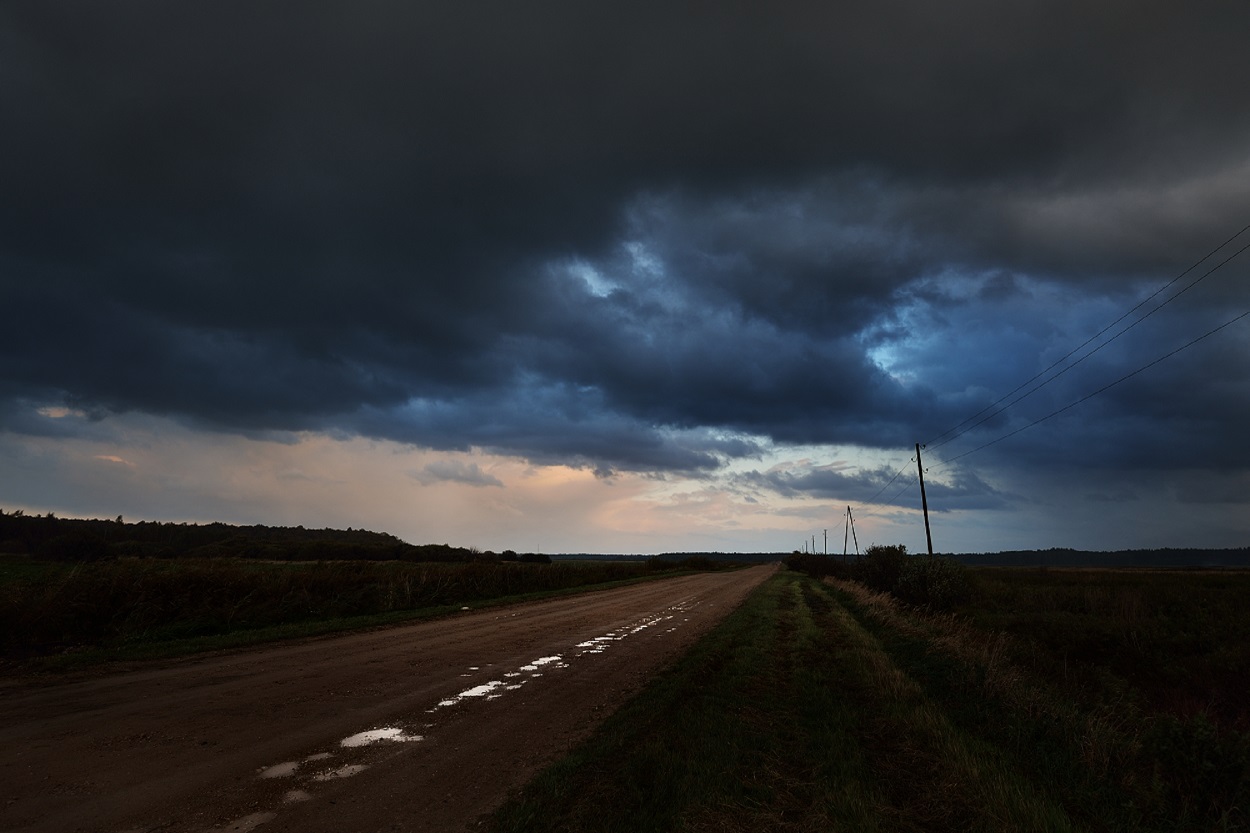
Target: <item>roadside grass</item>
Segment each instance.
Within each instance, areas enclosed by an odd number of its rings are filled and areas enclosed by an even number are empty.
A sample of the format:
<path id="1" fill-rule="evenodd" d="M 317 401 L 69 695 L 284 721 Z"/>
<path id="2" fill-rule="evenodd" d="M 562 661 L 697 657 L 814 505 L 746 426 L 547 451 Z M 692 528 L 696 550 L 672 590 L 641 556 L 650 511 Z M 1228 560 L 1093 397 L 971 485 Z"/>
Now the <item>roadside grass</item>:
<path id="1" fill-rule="evenodd" d="M 1223 582 L 1201 578 L 1178 591 L 1167 573 L 1040 578 L 1037 599 L 1024 592 L 1031 576 L 990 570 L 980 576 L 978 601 L 958 615 L 926 615 L 853 582 L 832 581 L 842 604 L 881 644 L 893 662 L 921 687 L 926 701 L 943 710 L 960 731 L 992 746 L 1033 784 L 1059 798 L 1066 814 L 1085 830 L 1197 831 L 1245 829 L 1250 798 L 1250 737 L 1229 725 L 1218 726 L 1203 710 L 1187 716 L 1163 711 L 1148 687 L 1161 677 L 1157 672 L 1128 665 L 1116 653 L 1117 642 L 1150 639 L 1160 620 L 1175 622 L 1176 609 L 1214 607 L 1200 590 Z M 1206 658 L 1221 653 L 1218 639 L 1238 638 L 1239 627 L 1229 621 L 1229 628 L 1209 634 L 1217 643 L 1196 659 L 1184 656 L 1185 640 L 1162 641 L 1147 648 L 1152 659 L 1202 670 Z M 1179 606 L 1161 615 L 1117 602 L 1089 605 L 1090 599 L 1118 599 L 1125 588 L 1149 596 L 1156 590 Z M 1064 628 L 1026 628 L 1021 623 L 1038 623 L 1057 610 Z M 1085 605 L 1083 629 L 1067 621 L 1077 603 Z M 1209 673 L 1195 676 L 1193 696 L 1200 697 Z M 1126 619 L 1138 629 L 1109 638 Z M 1219 605 L 1223 616 L 1237 616 L 1233 605 Z M 1000 580 L 1009 590 L 996 598 Z M 1174 671 L 1161 675 L 1175 685 Z"/>
<path id="2" fill-rule="evenodd" d="M 812 660 L 827 650 L 799 582 L 787 575 L 770 579 L 680 662 L 656 678 L 643 693 L 613 715 L 593 738 L 541 775 L 494 817 L 493 830 L 612 831 L 821 829 L 832 813 L 841 815 L 848 829 L 875 830 L 870 772 L 849 733 L 848 704 L 834 696 L 822 663 Z"/>
<path id="3" fill-rule="evenodd" d="M 1035 784 L 1029 773 L 991 741 L 965 731 L 887 654 L 878 638 L 846 609 L 839 591 L 796 573 L 781 573 L 769 580 L 689 653 L 607 721 L 593 737 L 517 793 L 489 821 L 493 831 L 876 831 L 1060 831 L 1078 829 L 1047 784 Z"/>
<path id="4" fill-rule="evenodd" d="M 1201 714 L 1223 726 L 1250 732 L 1250 616 L 1245 611 L 1250 595 L 1250 571 L 1055 570 L 983 568 L 971 571 L 979 599 L 963 612 L 982 630 L 1006 633 L 1031 647 L 1048 674 L 1098 687 L 1121 687 L 1144 699 L 1149 709 L 1185 719 Z"/>
<path id="5" fill-rule="evenodd" d="M 0 643 L 5 661 L 0 668 L 32 670 L 60 670 L 108 661 L 159 658 L 346 631 L 444 615 L 469 607 L 511 603 L 617 586 L 676 574 L 648 570 L 645 565 L 609 563 L 518 564 L 370 562 L 267 562 L 231 559 L 120 559 L 71 565 L 20 558 L 0 558 Z"/>

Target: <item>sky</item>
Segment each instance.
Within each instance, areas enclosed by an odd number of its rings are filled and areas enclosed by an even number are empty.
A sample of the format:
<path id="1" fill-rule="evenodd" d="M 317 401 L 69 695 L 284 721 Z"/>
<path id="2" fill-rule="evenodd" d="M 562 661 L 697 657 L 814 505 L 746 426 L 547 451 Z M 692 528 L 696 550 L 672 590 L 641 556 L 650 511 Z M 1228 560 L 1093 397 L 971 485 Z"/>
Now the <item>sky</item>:
<path id="1" fill-rule="evenodd" d="M 1250 316 L 1250 145 L 1250 5 L 1238 0 L 1191 5 L 1148 0 L 748 2 L 330 2 L 9 0 L 0 9 L 0 508 L 65 516 L 375 529 L 416 542 L 546 552 L 842 551 L 849 506 L 858 542 L 926 548 L 915 447 L 918 442 L 936 551 L 1250 546 Z"/>

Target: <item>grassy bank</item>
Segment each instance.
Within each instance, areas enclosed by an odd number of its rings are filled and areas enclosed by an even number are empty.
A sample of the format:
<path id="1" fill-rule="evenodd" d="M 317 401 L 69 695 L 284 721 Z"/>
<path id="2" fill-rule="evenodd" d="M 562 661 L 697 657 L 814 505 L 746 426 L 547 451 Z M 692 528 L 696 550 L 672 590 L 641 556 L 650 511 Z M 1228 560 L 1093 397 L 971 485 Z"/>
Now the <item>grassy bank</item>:
<path id="1" fill-rule="evenodd" d="M 1147 692 L 1111 667 L 1108 654 L 1067 658 L 1069 672 L 1056 674 L 1066 640 L 1033 642 L 1013 633 L 1012 608 L 1022 621 L 1033 613 L 1004 587 L 1026 588 L 1030 577 L 1005 576 L 1006 585 L 978 585 L 977 599 L 959 614 L 926 614 L 853 582 L 823 581 L 783 572 L 767 583 L 680 662 L 607 722 L 593 738 L 514 797 L 492 820 L 494 831 L 759 830 L 1207 831 L 1244 829 L 1248 800 L 1246 735 L 1203 712 L 1187 717 L 1158 710 Z M 1200 594 L 1182 603 L 1209 610 L 1214 603 Z M 1118 616 L 1114 604 L 1094 608 Z"/>
<path id="2" fill-rule="evenodd" d="M 234 559 L 119 559 L 70 565 L 19 558 L 0 558 L 0 637 L 4 655 L 10 663 L 41 658 L 44 666 L 117 658 L 170 655 L 393 622 L 506 599 L 515 600 L 643 579 L 659 574 L 645 564 L 575 563 L 563 564 L 354 562 L 275 563 Z"/>

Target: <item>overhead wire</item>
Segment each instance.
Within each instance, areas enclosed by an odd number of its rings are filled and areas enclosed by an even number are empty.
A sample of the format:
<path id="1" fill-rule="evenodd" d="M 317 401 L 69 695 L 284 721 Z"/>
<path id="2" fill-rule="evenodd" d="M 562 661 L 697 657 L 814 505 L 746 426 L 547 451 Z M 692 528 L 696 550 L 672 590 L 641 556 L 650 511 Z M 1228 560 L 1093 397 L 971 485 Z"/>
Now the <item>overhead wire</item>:
<path id="1" fill-rule="evenodd" d="M 930 452 L 962 436 L 1000 414 L 1070 371 L 1158 312 L 1235 258 L 1250 248 L 1250 242 L 1244 245 L 1162 302 L 1065 367 L 1009 402 L 1001 408 L 996 407 L 1053 371 L 1177 283 L 1250 229 L 1248 224 L 1179 274 L 1049 366 L 992 403 L 921 446 Z M 1248 310 L 1114 381 L 1030 423 L 971 450 L 936 462 L 940 470 L 959 460 L 972 455 L 1062 414 L 1134 377 L 1249 316 Z M 899 497 L 919 481 L 919 472 L 885 502 L 877 502 L 878 498 L 917 460 L 914 456 L 906 463 L 867 501 L 857 501 L 863 506 L 879 506 L 884 509 L 895 504 Z M 880 512 L 869 512 L 861 517 L 868 518 L 882 516 Z"/>
<path id="2" fill-rule="evenodd" d="M 1247 310 L 1181 346 L 1169 352 L 1104 386 L 1034 421 L 967 452 L 948 458 L 946 464 L 973 454 L 998 443 L 1063 413 L 1107 391 L 1168 359 L 1245 318 L 1250 317 L 1250 310 Z"/>
<path id="3" fill-rule="evenodd" d="M 911 464 L 915 462 L 913 457 L 909 462 L 904 464 L 873 496 L 866 501 L 860 501 L 864 505 L 874 505 L 877 497 L 886 491 L 889 487 Z"/>
<path id="4" fill-rule="evenodd" d="M 986 407 L 924 444 L 928 447 L 936 449 L 960 437 L 1006 411 L 1013 406 L 1062 376 L 1167 306 L 1213 273 L 1250 248 L 1250 243 L 1246 244 L 1142 316 L 1066 367 L 1033 387 L 1001 408 L 997 406 L 1048 374 L 1171 287 L 1217 253 L 1250 229 L 1249 223 L 1182 272 L 1056 361 Z"/>

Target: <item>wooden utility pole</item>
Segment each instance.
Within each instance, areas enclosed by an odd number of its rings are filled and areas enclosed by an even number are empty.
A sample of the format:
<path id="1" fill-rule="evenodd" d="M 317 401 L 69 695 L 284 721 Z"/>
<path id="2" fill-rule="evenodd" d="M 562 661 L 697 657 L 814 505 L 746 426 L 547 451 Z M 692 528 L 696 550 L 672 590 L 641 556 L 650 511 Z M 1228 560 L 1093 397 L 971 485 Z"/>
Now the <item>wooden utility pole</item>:
<path id="1" fill-rule="evenodd" d="M 928 552 L 928 556 L 933 556 L 933 548 L 931 536 L 925 487 L 923 477 L 923 465 L 921 459 L 921 446 L 918 442 L 916 445 L 916 458 L 918 466 L 920 487 L 921 491 Z"/>
<path id="2" fill-rule="evenodd" d="M 826 527 L 823 531 L 824 535 L 824 539 L 823 546 L 824 552 L 822 553 L 826 556 L 828 555 L 827 544 L 827 533 L 828 531 Z"/>
<path id="3" fill-rule="evenodd" d="M 855 531 L 851 507 L 848 504 L 846 515 L 846 525 L 844 531 L 844 547 L 843 556 L 845 560 L 847 553 L 847 534 L 849 533 L 854 543 L 857 556 L 859 556 L 859 552 L 856 532 Z"/>
<path id="4" fill-rule="evenodd" d="M 850 515 L 851 509 L 848 504 L 846 515 L 844 529 L 844 542 L 843 559 L 845 560 L 847 553 L 847 546 L 850 527 Z"/>

